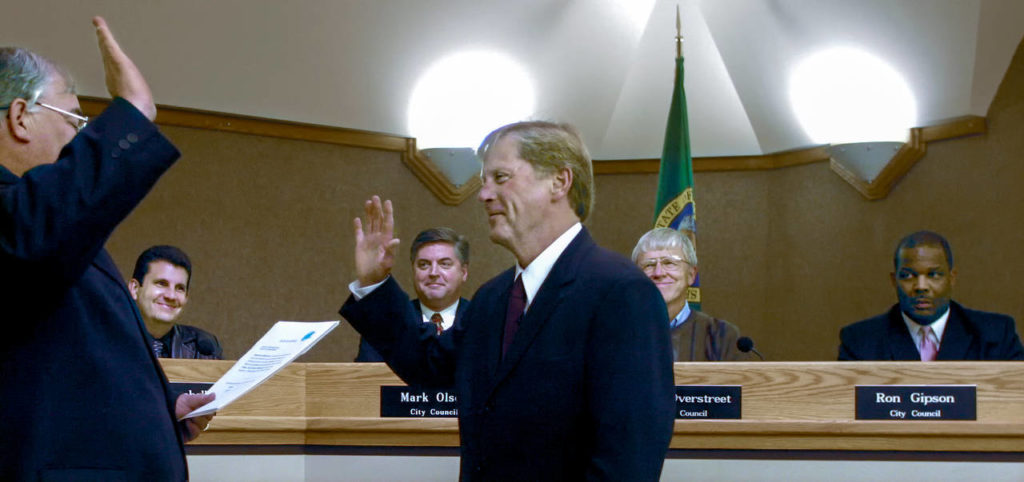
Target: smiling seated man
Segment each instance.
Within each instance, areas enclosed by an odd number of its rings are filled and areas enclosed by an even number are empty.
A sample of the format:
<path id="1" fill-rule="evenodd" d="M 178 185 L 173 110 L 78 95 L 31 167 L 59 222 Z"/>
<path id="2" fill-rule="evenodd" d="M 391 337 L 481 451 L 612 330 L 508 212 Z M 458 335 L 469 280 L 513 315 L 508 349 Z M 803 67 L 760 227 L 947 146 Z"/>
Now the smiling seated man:
<path id="1" fill-rule="evenodd" d="M 950 299 L 957 275 L 949 243 L 939 234 L 928 231 L 919 231 L 905 237 L 897 244 L 894 255 L 894 272 L 889 274 L 899 301 L 887 313 L 846 326 L 840 332 L 839 360 L 1024 360 L 1024 351 L 1017 333 L 1014 319 L 1006 315 L 967 309 Z"/>
<path id="2" fill-rule="evenodd" d="M 415 311 L 421 314 L 424 323 L 434 323 L 439 334 L 453 326 L 462 317 L 469 305 L 469 301 L 461 296 L 461 287 L 468 277 L 470 247 L 467 239 L 451 228 L 439 227 L 424 230 L 417 235 L 410 248 L 410 257 L 414 272 L 414 288 L 418 298 L 410 301 Z M 384 358 L 365 340 L 361 338 L 356 362 L 383 362 Z"/>
<path id="3" fill-rule="evenodd" d="M 139 309 L 148 332 L 152 337 L 151 348 L 158 358 L 208 359 L 222 359 L 222 349 L 216 337 L 210 333 L 196 327 L 174 323 L 180 316 L 187 302 L 192 270 L 192 265 L 186 253 L 173 246 L 160 245 L 148 248 L 137 259 L 132 277 L 128 284 L 129 290 Z"/>
<path id="4" fill-rule="evenodd" d="M 736 345 L 741 332 L 735 325 L 690 308 L 687 299 L 687 290 L 697 277 L 697 258 L 693 244 L 683 232 L 669 228 L 655 228 L 642 236 L 633 250 L 632 259 L 655 284 L 661 293 L 668 308 L 674 357 L 674 361 L 751 361 L 754 354 L 741 352 Z"/>

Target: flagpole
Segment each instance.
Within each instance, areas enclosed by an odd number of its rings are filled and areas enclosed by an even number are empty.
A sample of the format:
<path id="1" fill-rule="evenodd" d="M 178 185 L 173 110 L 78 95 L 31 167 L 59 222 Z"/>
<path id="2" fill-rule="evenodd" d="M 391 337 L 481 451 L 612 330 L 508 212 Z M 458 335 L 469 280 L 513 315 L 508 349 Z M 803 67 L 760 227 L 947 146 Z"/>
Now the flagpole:
<path id="1" fill-rule="evenodd" d="M 681 34 L 681 26 L 680 11 L 679 6 L 677 3 L 676 14 L 676 22 L 677 34 L 675 38 L 676 39 L 677 53 L 677 59 L 682 57 L 682 48 L 683 38 Z"/>

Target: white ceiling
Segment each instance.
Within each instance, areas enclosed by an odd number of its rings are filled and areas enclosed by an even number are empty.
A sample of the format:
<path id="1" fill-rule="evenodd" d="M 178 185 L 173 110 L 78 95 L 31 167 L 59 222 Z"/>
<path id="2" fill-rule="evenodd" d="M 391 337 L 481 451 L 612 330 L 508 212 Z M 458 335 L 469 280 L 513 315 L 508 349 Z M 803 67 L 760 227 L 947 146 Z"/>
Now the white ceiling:
<path id="1" fill-rule="evenodd" d="M 75 74 L 82 95 L 105 96 L 101 66 L 89 19 L 94 13 L 105 16 L 125 48 L 148 77 L 160 104 L 407 135 L 406 105 L 419 75 L 442 56 L 468 49 L 496 49 L 518 60 L 531 72 L 537 85 L 537 117 L 578 124 L 596 159 L 658 158 L 672 89 L 676 4 L 681 10 L 691 135 L 694 156 L 746 155 L 776 152 L 811 145 L 788 106 L 787 75 L 797 61 L 818 50 L 838 45 L 859 47 L 887 61 L 904 75 L 917 98 L 919 126 L 970 113 L 984 116 L 1024 31 L 1024 2 L 1017 0 L 535 0 L 81 0 L 3 0 L 4 24 L 0 44 L 30 47 L 68 67 Z"/>

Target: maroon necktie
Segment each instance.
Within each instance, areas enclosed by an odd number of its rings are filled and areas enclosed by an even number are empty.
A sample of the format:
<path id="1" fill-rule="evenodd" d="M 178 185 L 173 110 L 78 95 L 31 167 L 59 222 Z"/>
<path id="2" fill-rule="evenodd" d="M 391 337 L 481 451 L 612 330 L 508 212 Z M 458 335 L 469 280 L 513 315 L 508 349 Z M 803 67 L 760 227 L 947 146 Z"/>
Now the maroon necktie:
<path id="1" fill-rule="evenodd" d="M 442 318 L 440 314 L 435 312 L 431 317 L 430 321 L 435 325 L 438 336 L 443 332 L 443 322 Z"/>
<path id="2" fill-rule="evenodd" d="M 510 293 L 504 328 L 504 333 L 502 351 L 502 357 L 503 359 L 519 327 L 526 304 L 526 296 L 525 289 L 520 275 L 516 280 L 510 292 Z"/>

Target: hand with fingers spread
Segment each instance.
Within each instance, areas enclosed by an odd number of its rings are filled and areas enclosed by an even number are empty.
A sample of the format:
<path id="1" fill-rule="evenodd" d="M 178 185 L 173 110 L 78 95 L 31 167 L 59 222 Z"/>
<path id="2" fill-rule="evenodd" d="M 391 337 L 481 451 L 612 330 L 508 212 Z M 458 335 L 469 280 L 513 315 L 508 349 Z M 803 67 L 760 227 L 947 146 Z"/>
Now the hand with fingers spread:
<path id="1" fill-rule="evenodd" d="M 110 94 L 114 97 L 122 97 L 133 105 L 151 121 L 156 118 L 156 108 L 150 88 L 139 70 L 130 58 L 124 53 L 102 17 L 97 16 L 92 20 L 96 30 L 100 50 L 103 60 L 107 87 Z"/>
<path id="2" fill-rule="evenodd" d="M 392 204 L 390 200 L 386 200 L 382 203 L 379 196 L 375 195 L 364 204 L 365 213 L 363 219 L 354 218 L 355 238 L 355 261 L 357 278 L 361 287 L 369 286 L 383 281 L 389 274 L 394 264 L 394 254 L 401 240 L 394 238 L 394 220 Z"/>

